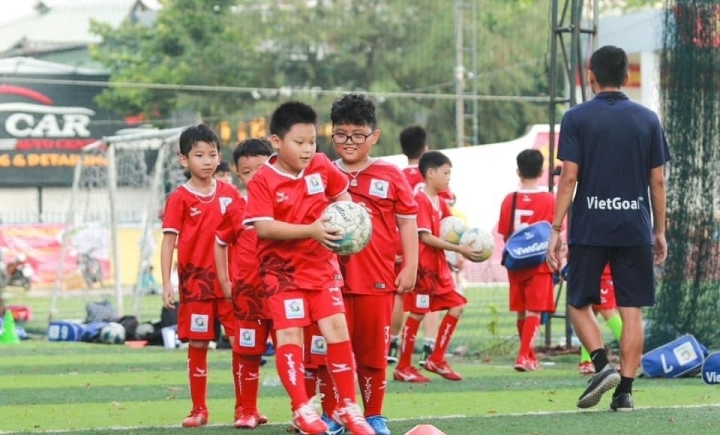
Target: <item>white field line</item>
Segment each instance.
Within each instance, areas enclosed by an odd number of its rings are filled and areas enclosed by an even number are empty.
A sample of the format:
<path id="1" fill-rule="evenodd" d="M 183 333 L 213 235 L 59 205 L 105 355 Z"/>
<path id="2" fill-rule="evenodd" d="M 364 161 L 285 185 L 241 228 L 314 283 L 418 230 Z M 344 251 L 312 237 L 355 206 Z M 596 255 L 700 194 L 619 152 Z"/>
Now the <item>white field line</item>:
<path id="1" fill-rule="evenodd" d="M 493 418 L 512 417 L 535 416 L 543 416 L 586 413 L 597 412 L 610 412 L 603 407 L 602 409 L 586 410 L 541 411 L 535 411 L 520 413 L 504 413 L 480 415 L 475 416 L 467 415 L 455 415 L 433 416 L 422 417 L 424 420 L 431 424 L 434 420 L 449 420 L 469 418 Z M 100 431 L 121 431 L 132 430 L 161 429 L 180 428 L 180 425 L 169 425 L 167 426 L 115 426 L 91 428 L 79 429 L 52 429 L 38 431 L 42 433 L 53 433 L 57 434 L 66 433 L 78 433 Z M 720 403 L 712 403 L 710 404 L 684 405 L 653 407 L 636 407 L 635 410 L 663 410 L 682 409 L 705 408 L 720 408 Z M 416 420 L 420 418 L 397 418 L 390 421 L 397 422 Z M 21 431 L 0 431 L 0 435 L 7 435 L 23 432 Z M 269 423 L 268 426 L 289 426 L 288 422 L 280 423 Z M 230 424 L 211 424 L 206 427 L 230 427 Z"/>

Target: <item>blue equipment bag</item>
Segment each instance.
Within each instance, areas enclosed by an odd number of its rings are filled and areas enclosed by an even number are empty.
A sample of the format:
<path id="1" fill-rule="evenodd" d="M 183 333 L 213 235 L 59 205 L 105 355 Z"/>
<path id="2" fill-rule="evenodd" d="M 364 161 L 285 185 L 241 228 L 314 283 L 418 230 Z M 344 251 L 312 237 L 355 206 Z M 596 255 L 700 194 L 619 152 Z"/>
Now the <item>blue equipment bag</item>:
<path id="1" fill-rule="evenodd" d="M 550 223 L 544 221 L 540 221 L 521 229 L 514 233 L 508 238 L 503 255 L 503 265 L 509 270 L 518 270 L 530 268 L 538 266 L 542 264 L 546 261 L 546 252 L 549 240 L 552 230 Z"/>
<path id="2" fill-rule="evenodd" d="M 720 352 L 713 352 L 707 356 L 702 366 L 701 371 L 703 382 L 709 385 L 716 385 L 720 384 Z"/>
<path id="3" fill-rule="evenodd" d="M 72 342 L 76 341 L 80 341 L 80 338 L 84 331 L 84 326 L 78 323 L 62 320 L 52 321 L 49 325 L 47 335 L 48 341 L 68 341 Z"/>
<path id="4" fill-rule="evenodd" d="M 643 355 L 641 361 L 641 366 L 643 374 L 649 378 L 675 378 L 693 376 L 698 373 L 708 352 L 707 348 L 698 342 L 693 335 L 688 334 L 680 337 L 666 344 L 652 350 Z"/>

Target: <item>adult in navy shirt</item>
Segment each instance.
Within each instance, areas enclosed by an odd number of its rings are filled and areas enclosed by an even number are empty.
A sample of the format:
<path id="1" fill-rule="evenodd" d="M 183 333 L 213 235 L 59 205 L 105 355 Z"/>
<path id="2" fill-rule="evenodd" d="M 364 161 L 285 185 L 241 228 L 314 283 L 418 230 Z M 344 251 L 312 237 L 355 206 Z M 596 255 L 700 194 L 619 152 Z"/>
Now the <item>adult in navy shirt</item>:
<path id="1" fill-rule="evenodd" d="M 558 186 L 552 236 L 549 241 L 547 260 L 553 269 L 558 270 L 561 245 L 559 231 L 572 202 L 568 238 L 568 305 L 574 328 L 584 346 L 590 350 L 596 373 L 577 402 L 578 407 L 587 408 L 598 404 L 603 394 L 616 386 L 610 406 L 615 411 L 633 411 L 632 383 L 642 355 L 643 341 L 642 307 L 654 305 L 655 299 L 654 265 L 664 261 L 668 252 L 665 234 L 665 210 L 666 202 L 663 167 L 670 157 L 665 135 L 657 115 L 648 109 L 631 101 L 620 90 L 627 80 L 628 60 L 626 53 L 618 47 L 605 46 L 593 53 L 590 60 L 588 78 L 596 98 L 567 110 L 562 121 L 559 142 L 558 158 L 564 162 Z M 621 339 L 621 374 L 610 365 L 603 344 L 601 332 L 590 306 L 600 302 L 600 284 L 602 272 L 609 261 L 618 304 L 623 323 Z"/>

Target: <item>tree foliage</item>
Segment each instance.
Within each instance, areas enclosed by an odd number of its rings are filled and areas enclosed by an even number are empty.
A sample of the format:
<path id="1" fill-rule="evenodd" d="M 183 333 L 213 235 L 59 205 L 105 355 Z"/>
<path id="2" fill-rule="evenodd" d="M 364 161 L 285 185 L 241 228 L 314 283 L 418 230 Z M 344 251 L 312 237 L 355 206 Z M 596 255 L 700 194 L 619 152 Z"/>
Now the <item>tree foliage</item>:
<path id="1" fill-rule="evenodd" d="M 192 111 L 210 123 L 228 119 L 233 130 L 239 121 L 266 115 L 283 99 L 296 98 L 313 104 L 326 121 L 334 94 L 308 92 L 313 89 L 353 91 L 435 93 L 450 96 L 454 93 L 455 39 L 454 2 L 438 2 L 434 0 L 304 0 L 267 1 L 249 0 L 165 0 L 152 27 L 128 21 L 116 29 L 96 23 L 93 29 L 104 41 L 93 49 L 93 56 L 111 72 L 111 81 L 118 85 L 107 90 L 98 100 L 102 106 L 123 114 L 143 113 L 149 120 L 167 119 L 176 111 Z M 539 0 L 508 2 L 477 0 L 477 82 L 480 95 L 547 95 L 546 67 L 549 38 L 549 4 Z M 383 135 L 378 153 L 398 152 L 397 136 L 401 128 L 415 122 L 428 127 L 432 147 L 443 148 L 455 145 L 455 103 L 452 98 L 387 98 L 376 98 Z M 479 104 L 480 143 L 508 140 L 522 134 L 529 124 L 547 122 L 547 104 L 488 101 Z M 125 83 L 214 86 L 294 90 L 289 92 L 270 91 L 246 92 L 197 92 L 120 86 Z M 470 68 L 469 30 L 466 34 L 465 69 Z"/>

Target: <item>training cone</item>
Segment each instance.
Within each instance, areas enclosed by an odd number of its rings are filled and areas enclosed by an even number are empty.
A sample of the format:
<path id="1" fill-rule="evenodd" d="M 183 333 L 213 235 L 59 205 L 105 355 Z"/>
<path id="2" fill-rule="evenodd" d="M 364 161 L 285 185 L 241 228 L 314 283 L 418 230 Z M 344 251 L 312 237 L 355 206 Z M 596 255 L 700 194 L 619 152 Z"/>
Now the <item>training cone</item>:
<path id="1" fill-rule="evenodd" d="M 422 424 L 416 426 L 409 431 L 404 434 L 406 435 L 446 435 L 446 434 L 434 426 L 427 424 Z"/>
<path id="2" fill-rule="evenodd" d="M 2 333 L 0 333 L 0 345 L 11 344 L 16 344 L 20 342 L 16 329 L 13 314 L 10 310 L 6 310 L 3 319 L 3 324 Z"/>

